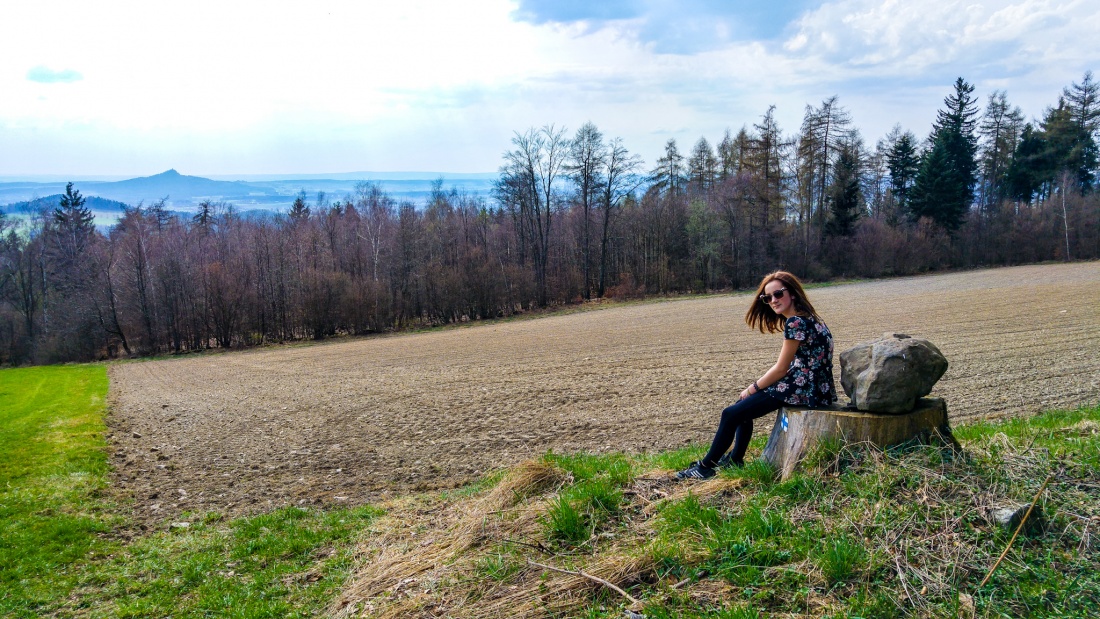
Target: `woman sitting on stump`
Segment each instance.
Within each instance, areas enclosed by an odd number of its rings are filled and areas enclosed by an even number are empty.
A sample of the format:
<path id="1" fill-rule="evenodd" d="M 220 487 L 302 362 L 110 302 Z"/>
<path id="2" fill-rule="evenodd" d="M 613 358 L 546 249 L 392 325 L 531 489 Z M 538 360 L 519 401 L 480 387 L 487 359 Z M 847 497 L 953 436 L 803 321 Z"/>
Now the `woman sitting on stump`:
<path id="1" fill-rule="evenodd" d="M 714 476 L 719 466 L 741 466 L 753 431 L 753 420 L 786 405 L 816 407 L 829 405 L 835 402 L 832 367 L 833 347 L 832 334 L 813 308 L 797 277 L 785 271 L 777 271 L 764 277 L 744 319 L 750 327 L 771 333 L 783 330 L 784 340 L 776 364 L 741 392 L 739 401 L 724 410 L 710 449 L 705 457 L 675 475 L 679 479 L 706 479 Z"/>

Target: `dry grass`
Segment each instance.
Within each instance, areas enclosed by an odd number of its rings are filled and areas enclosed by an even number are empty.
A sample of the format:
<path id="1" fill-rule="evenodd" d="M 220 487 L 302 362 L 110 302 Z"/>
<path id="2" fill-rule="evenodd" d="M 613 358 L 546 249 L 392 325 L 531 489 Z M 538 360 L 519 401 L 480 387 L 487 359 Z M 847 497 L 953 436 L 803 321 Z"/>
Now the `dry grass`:
<path id="1" fill-rule="evenodd" d="M 1091 575 L 1067 585 L 1073 574 L 1095 574 L 1100 510 L 1089 495 L 1096 491 L 1098 410 L 1060 425 L 1044 418 L 1011 426 L 963 427 L 965 452 L 958 453 L 949 448 L 914 447 L 898 452 L 856 445 L 817 455 L 813 467 L 782 483 L 762 474 L 758 465 L 700 483 L 675 482 L 651 461 L 633 460 L 638 475 L 624 487 L 624 502 L 615 519 L 593 530 L 589 539 L 572 546 L 557 544 L 546 532 L 546 511 L 574 482 L 570 474 L 543 461 L 525 462 L 495 488 L 472 497 L 429 495 L 397 502 L 364 545 L 363 568 L 332 611 L 341 617 L 488 617 L 621 616 L 624 607 L 662 618 L 738 607 L 752 591 L 750 606 L 775 617 L 808 617 L 832 614 L 874 617 L 991 616 L 1013 615 L 1068 616 L 1100 601 L 1100 581 Z M 1054 476 L 1040 500 L 1048 527 L 1020 540 L 987 587 L 978 586 L 1009 538 L 993 522 L 993 511 L 1008 504 L 1028 503 L 1046 477 Z M 642 609 L 589 578 L 541 569 L 530 561 L 586 573 L 609 581 L 645 603 Z M 1062 611 L 1044 612 L 1042 599 L 1060 599 Z M 489 559 L 500 561 L 500 571 L 485 570 Z M 1066 466 L 1070 454 L 1084 455 L 1082 461 Z"/>
<path id="2" fill-rule="evenodd" d="M 378 617 L 405 617 L 410 611 L 434 604 L 432 593 L 455 561 L 474 546 L 531 528 L 539 503 L 529 504 L 530 499 L 555 491 L 567 479 L 562 471 L 541 462 L 528 461 L 511 470 L 502 481 L 482 497 L 466 502 L 448 504 L 439 497 L 414 497 L 400 502 L 392 512 L 377 523 L 380 534 L 372 537 L 363 550 L 365 567 L 335 603 L 332 611 L 335 616 L 352 616 L 362 610 L 376 611 L 377 598 L 384 597 L 389 603 L 385 610 L 378 609 Z M 521 501 L 526 507 L 518 511 L 511 511 Z"/>

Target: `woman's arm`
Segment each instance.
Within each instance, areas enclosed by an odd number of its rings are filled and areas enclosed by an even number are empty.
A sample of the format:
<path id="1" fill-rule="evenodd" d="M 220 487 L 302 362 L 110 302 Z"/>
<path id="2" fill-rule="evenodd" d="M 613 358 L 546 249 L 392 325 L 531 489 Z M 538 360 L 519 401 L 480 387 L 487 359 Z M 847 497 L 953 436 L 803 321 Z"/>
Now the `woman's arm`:
<path id="1" fill-rule="evenodd" d="M 802 342 L 798 340 L 788 339 L 784 339 L 782 347 L 777 361 L 765 374 L 755 381 L 755 386 L 751 385 L 742 392 L 740 397 L 743 399 L 754 393 L 759 389 L 763 389 L 773 384 L 782 378 L 786 374 L 799 346 Z"/>

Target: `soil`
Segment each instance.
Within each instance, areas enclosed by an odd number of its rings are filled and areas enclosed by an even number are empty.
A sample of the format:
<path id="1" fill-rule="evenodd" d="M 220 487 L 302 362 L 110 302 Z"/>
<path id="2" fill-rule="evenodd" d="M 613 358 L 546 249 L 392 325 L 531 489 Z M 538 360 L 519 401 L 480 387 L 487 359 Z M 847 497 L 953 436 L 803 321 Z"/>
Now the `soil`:
<path id="1" fill-rule="evenodd" d="M 750 331 L 742 320 L 751 296 L 745 293 L 674 301 L 621 305 L 595 311 L 426 332 L 111 365 L 110 427 L 115 489 L 132 500 L 137 521 L 159 527 L 183 514 L 213 511 L 233 515 L 265 511 L 284 505 L 358 505 L 409 491 L 457 487 L 491 471 L 547 452 L 658 451 L 711 440 L 720 411 L 774 362 L 782 337 Z M 925 338 L 936 344 L 952 364 L 932 394 L 946 399 L 952 420 L 1027 414 L 1100 402 L 1100 262 L 1006 268 L 829 286 L 809 290 L 810 298 L 834 334 L 837 352 L 891 330 Z M 757 432 L 767 432 L 774 419 L 770 416 L 757 421 Z"/>

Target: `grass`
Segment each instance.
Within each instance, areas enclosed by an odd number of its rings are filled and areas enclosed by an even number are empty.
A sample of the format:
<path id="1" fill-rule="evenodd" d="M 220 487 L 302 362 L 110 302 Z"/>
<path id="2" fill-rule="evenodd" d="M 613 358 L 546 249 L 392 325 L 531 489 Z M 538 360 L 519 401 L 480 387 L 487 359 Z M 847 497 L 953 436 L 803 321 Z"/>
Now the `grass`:
<path id="1" fill-rule="evenodd" d="M 100 538 L 119 522 L 94 501 L 105 490 L 107 469 L 102 411 L 107 387 L 106 371 L 100 367 L 43 367 L 0 371 L 0 485 L 0 600 L 0 615 L 33 617 L 52 607 L 64 591 L 72 590 L 81 576 L 73 568 L 91 554 L 104 552 L 110 546 Z"/>
<path id="2" fill-rule="evenodd" d="M 1079 617 L 1100 615 L 1100 407 L 1025 418 L 955 427 L 964 455 L 919 446 L 881 451 L 825 445 L 791 478 L 780 481 L 771 467 L 757 460 L 701 483 L 671 483 L 666 475 L 703 455 L 703 445 L 650 455 L 547 454 L 540 461 L 491 475 L 464 489 L 394 500 L 384 518 L 377 507 L 325 511 L 290 508 L 233 520 L 216 513 L 185 515 L 188 526 L 156 530 L 129 539 L 128 506 L 111 497 L 104 425 L 105 369 L 96 365 L 0 370 L 0 617 L 307 617 L 330 611 L 341 592 L 370 591 L 359 608 L 387 617 L 477 611 L 489 617 L 540 614 L 597 618 L 622 617 L 625 599 L 583 577 L 535 568 L 530 560 L 607 578 L 640 600 L 645 617 L 710 617 L 744 619 L 769 616 L 876 617 Z M 994 507 L 1029 503 L 1049 475 L 1039 506 L 1047 526 L 1020 536 L 987 585 L 978 586 L 1013 534 L 992 522 Z M 757 437 L 749 454 L 759 454 L 765 437 Z M 357 553 L 360 540 L 369 542 L 361 559 Z"/>
<path id="3" fill-rule="evenodd" d="M 780 481 L 771 467 L 758 461 L 701 483 L 668 482 L 668 471 L 680 469 L 704 453 L 703 445 L 651 455 L 547 454 L 540 463 L 557 469 L 565 481 L 526 494 L 511 509 L 484 518 L 485 539 L 434 570 L 430 579 L 445 595 L 426 592 L 404 598 L 388 612 L 385 598 L 374 598 L 380 613 L 414 614 L 442 607 L 445 614 L 459 609 L 447 600 L 470 600 L 489 617 L 529 613 L 586 617 L 621 617 L 628 601 L 592 581 L 531 566 L 528 560 L 607 578 L 641 601 L 645 617 L 746 617 L 791 616 L 886 618 L 901 617 L 1080 617 L 1100 615 L 1100 505 L 1095 496 L 1100 487 L 1100 407 L 999 422 L 983 422 L 954 428 L 966 451 L 961 455 L 931 447 L 913 446 L 883 451 L 826 444 L 791 478 Z M 992 521 L 993 509 L 1008 504 L 1027 505 L 1050 474 L 1053 478 L 1039 502 L 1047 527 L 1020 536 L 987 585 L 978 586 L 1013 534 Z M 758 454 L 766 438 L 758 436 L 749 452 Z"/>
<path id="4" fill-rule="evenodd" d="M 631 462 L 623 454 L 609 455 L 556 455 L 550 452 L 543 461 L 565 471 L 573 483 L 564 488 L 548 508 L 545 519 L 547 538 L 567 546 L 576 545 L 591 539 L 619 514 L 623 499 L 622 488 L 634 480 L 634 470 Z"/>
<path id="5" fill-rule="evenodd" d="M 126 507 L 110 500 L 104 419 L 107 378 L 104 365 L 41 367 L 0 371 L 0 617 L 299 617 L 314 616 L 323 610 L 352 569 L 355 540 L 380 511 L 371 507 L 326 511 L 289 508 L 247 518 L 227 519 L 216 513 L 188 516 L 188 527 L 156 531 L 125 541 L 120 533 L 130 530 Z"/>

